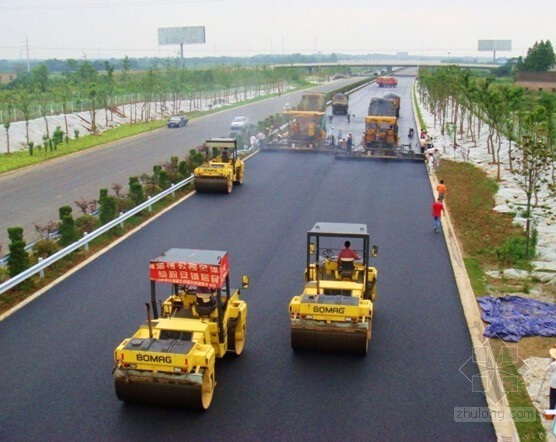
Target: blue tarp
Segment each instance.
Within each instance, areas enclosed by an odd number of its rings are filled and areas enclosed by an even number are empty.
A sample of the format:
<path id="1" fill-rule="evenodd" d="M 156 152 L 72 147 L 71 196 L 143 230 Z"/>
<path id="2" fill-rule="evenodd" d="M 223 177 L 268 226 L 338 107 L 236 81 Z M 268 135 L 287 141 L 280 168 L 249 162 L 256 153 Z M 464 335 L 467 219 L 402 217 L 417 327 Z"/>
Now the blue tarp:
<path id="1" fill-rule="evenodd" d="M 507 296 L 503 297 L 482 297 L 477 299 L 482 310 L 481 316 L 483 320 L 490 325 L 485 328 L 484 337 L 497 337 L 505 341 L 518 342 L 523 336 L 556 336 L 556 304 L 542 302 L 517 296 Z"/>

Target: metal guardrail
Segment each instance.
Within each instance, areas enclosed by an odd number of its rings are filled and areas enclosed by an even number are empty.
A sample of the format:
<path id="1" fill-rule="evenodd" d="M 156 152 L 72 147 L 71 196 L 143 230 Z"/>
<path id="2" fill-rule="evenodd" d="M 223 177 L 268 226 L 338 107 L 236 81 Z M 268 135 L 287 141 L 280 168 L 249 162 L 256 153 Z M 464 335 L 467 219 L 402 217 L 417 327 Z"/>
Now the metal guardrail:
<path id="1" fill-rule="evenodd" d="M 48 267 L 59 260 L 82 247 L 88 250 L 88 243 L 117 226 L 122 225 L 124 221 L 146 209 L 150 209 L 153 204 L 170 195 L 172 195 L 178 190 L 194 181 L 194 176 L 192 175 L 178 183 L 174 184 L 168 189 L 160 193 L 137 206 L 101 227 L 93 232 L 87 234 L 79 240 L 45 259 L 40 260 L 38 263 L 19 274 L 0 284 L 0 294 L 4 293 L 37 273 L 42 272 Z"/>

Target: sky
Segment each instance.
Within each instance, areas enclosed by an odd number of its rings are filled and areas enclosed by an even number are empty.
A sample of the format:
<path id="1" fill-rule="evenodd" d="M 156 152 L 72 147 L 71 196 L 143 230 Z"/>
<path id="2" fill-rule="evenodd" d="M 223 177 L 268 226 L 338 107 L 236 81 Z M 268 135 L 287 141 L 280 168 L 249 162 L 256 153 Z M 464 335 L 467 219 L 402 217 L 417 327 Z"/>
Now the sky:
<path id="1" fill-rule="evenodd" d="M 355 54 L 408 52 L 416 56 L 479 56 L 492 57 L 492 53 L 478 52 L 478 40 L 512 40 L 512 52 L 497 52 L 498 57 L 526 55 L 527 49 L 539 40 L 550 40 L 556 48 L 556 0 L 249 0 L 0 0 L 0 59 L 26 59 L 28 50 L 30 59 L 84 59 L 162 56 L 179 56 L 179 46 L 159 46 L 157 29 L 163 27 L 205 26 L 206 44 L 184 45 L 184 57 L 211 56 L 251 56 L 259 54 L 291 54 L 338 53 Z"/>

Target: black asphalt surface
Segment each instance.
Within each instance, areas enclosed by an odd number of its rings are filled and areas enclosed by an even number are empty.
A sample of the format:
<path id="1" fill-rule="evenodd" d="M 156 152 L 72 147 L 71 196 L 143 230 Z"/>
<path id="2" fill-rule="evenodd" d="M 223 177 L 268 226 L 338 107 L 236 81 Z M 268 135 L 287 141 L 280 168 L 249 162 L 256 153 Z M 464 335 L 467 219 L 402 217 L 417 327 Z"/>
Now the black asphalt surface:
<path id="1" fill-rule="evenodd" d="M 71 440 L 397 440 L 496 440 L 491 423 L 454 423 L 454 407 L 487 407 L 483 395 L 475 392 L 460 368 L 470 377 L 478 372 L 467 363 L 473 353 L 443 236 L 434 233 L 430 211 L 432 195 L 423 163 L 387 161 L 336 161 L 332 156 L 289 153 L 260 153 L 247 162 L 245 183 L 230 195 L 196 194 L 82 269 L 0 324 L 0 441 Z M 250 276 L 251 287 L 241 293 L 249 305 L 248 333 L 245 351 L 239 358 L 229 355 L 217 361 L 215 397 L 209 411 L 203 412 L 122 404 L 115 396 L 111 374 L 114 348 L 146 319 L 144 303 L 149 300 L 148 261 L 171 247 L 229 250 L 232 283 L 238 287 L 243 273 Z M 378 269 L 378 294 L 369 353 L 365 357 L 331 353 L 295 353 L 290 349 L 288 303 L 303 287 L 306 233 L 317 221 L 366 223 L 380 255 L 372 261 Z M 168 294 L 160 285 L 159 298 Z"/>
<path id="2" fill-rule="evenodd" d="M 140 135 L 118 142 L 54 160 L 22 170 L 0 175 L 0 205 L 2 212 L 0 219 L 0 244 L 7 253 L 8 246 L 7 227 L 20 226 L 24 228 L 25 239 L 29 242 L 39 238 L 33 224 L 45 225 L 50 221 L 59 219 L 59 207 L 69 205 L 78 213 L 74 201 L 83 198 L 88 201 L 99 197 L 100 188 L 111 189 L 114 183 L 127 187 L 130 176 L 139 176 L 146 172 L 152 174 L 152 166 L 169 161 L 171 156 L 185 157 L 191 149 L 202 144 L 206 138 L 228 136 L 230 132 L 230 124 L 234 117 L 242 115 L 248 117 L 250 122 L 254 124 L 270 115 L 281 111 L 286 103 L 298 104 L 303 91 L 299 91 L 224 111 L 201 118 L 191 120 L 187 127 L 178 129 L 163 129 Z M 360 77 L 336 81 L 316 87 L 315 90 L 326 92 L 360 80 Z"/>

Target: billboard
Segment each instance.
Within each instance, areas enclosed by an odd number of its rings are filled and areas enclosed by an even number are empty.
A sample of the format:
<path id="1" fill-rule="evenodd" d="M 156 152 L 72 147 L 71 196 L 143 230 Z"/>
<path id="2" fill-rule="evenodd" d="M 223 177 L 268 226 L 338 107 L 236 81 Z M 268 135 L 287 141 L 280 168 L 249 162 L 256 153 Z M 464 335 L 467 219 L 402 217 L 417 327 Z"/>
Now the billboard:
<path id="1" fill-rule="evenodd" d="M 478 40 L 478 51 L 512 51 L 512 40 Z"/>
<path id="2" fill-rule="evenodd" d="M 200 44 L 205 44 L 205 26 L 194 26 L 192 27 L 182 27 L 158 28 L 158 45 L 162 46 L 165 45 Z"/>

